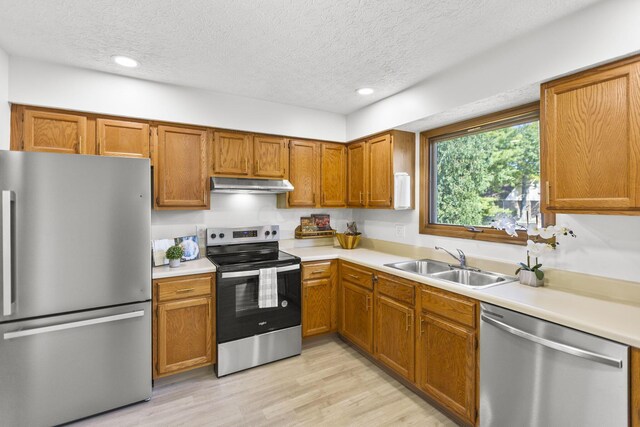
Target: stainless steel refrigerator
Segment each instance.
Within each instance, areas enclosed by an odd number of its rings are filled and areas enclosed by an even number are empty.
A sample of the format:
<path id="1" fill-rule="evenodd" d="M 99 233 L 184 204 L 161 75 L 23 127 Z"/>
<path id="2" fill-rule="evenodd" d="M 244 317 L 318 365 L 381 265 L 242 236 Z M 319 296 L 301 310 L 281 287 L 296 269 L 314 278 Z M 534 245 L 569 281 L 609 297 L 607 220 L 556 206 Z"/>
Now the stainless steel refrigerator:
<path id="1" fill-rule="evenodd" d="M 151 302 L 150 223 L 150 165 L 148 160 L 75 155 L 0 151 L 0 426 L 34 426 L 59 424 L 150 398 L 151 393 Z"/>

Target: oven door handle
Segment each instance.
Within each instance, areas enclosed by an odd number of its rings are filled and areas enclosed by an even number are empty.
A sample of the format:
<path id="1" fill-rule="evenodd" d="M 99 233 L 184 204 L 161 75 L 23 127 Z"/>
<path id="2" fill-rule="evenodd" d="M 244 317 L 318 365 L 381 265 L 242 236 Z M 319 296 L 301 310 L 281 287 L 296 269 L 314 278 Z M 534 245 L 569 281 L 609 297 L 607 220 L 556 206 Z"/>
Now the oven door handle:
<path id="1" fill-rule="evenodd" d="M 246 277 L 259 276 L 261 270 L 247 270 L 249 271 L 227 272 L 221 274 L 221 279 L 236 278 L 242 278 Z M 300 264 L 295 264 L 293 265 L 285 266 L 277 268 L 277 273 L 292 271 L 300 269 Z"/>

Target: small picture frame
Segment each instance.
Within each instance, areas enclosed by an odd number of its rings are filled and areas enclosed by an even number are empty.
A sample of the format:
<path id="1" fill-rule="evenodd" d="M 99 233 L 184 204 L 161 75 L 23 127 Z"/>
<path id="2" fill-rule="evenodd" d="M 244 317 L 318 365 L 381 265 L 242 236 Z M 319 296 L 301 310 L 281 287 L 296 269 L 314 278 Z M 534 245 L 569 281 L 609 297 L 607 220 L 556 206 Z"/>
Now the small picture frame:
<path id="1" fill-rule="evenodd" d="M 315 232 L 318 230 L 312 217 L 301 217 L 300 220 L 300 227 L 302 232 L 305 233 L 310 233 Z"/>
<path id="2" fill-rule="evenodd" d="M 316 226 L 318 231 L 326 231 L 331 230 L 330 218 L 330 214 L 314 214 L 311 216 Z"/>

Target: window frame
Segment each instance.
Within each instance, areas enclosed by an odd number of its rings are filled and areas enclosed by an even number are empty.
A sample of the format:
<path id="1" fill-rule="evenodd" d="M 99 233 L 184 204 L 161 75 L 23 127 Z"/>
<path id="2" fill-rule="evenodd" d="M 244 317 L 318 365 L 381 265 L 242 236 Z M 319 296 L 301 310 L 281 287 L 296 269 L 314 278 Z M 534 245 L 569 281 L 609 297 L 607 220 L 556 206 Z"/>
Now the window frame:
<path id="1" fill-rule="evenodd" d="M 542 125 L 540 117 L 540 102 L 535 102 L 513 108 L 504 110 L 422 132 L 420 136 L 420 185 L 419 232 L 422 234 L 494 242 L 525 245 L 527 240 L 527 233 L 523 230 L 518 232 L 518 237 L 511 237 L 501 230 L 493 229 L 489 227 L 466 227 L 462 225 L 451 225 L 430 223 L 431 209 L 431 188 L 432 172 L 431 165 L 432 147 L 438 142 L 448 138 L 466 134 L 471 132 L 486 131 L 508 125 L 512 122 L 537 115 L 542 135 Z M 542 218 L 543 227 L 555 222 L 555 214 L 544 212 Z M 541 200 L 546 196 L 546 189 L 541 187 Z M 541 143 L 540 166 L 542 170 L 543 156 Z"/>

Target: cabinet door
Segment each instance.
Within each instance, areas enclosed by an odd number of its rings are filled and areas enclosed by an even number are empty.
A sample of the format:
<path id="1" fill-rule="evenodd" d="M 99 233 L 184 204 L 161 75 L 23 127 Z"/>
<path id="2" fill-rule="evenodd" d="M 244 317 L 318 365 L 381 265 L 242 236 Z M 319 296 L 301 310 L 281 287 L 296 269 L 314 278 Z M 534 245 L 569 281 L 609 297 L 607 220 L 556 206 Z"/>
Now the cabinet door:
<path id="1" fill-rule="evenodd" d="M 318 155 L 318 144 L 310 141 L 298 141 L 292 140 L 289 147 L 290 167 L 289 174 L 289 178 L 294 188 L 293 192 L 288 193 L 288 205 L 291 207 L 312 207 L 316 206 L 317 202 L 316 196 L 318 183 L 317 178 L 319 166 Z"/>
<path id="2" fill-rule="evenodd" d="M 392 161 L 393 163 L 391 136 L 387 134 L 367 141 L 367 153 L 368 171 L 367 175 L 368 189 L 367 206 L 376 207 L 392 207 L 392 189 L 393 174 Z"/>
<path id="3" fill-rule="evenodd" d="M 223 132 L 219 131 L 214 133 L 214 174 L 223 175 L 228 175 L 247 176 L 251 175 L 251 155 L 252 151 L 251 142 L 251 136 L 243 133 L 229 132 Z"/>
<path id="4" fill-rule="evenodd" d="M 97 119 L 96 123 L 98 154 L 106 156 L 128 157 L 141 158 L 149 158 L 149 125 L 144 123 L 105 119 Z"/>
<path id="5" fill-rule="evenodd" d="M 547 168 L 543 171 L 546 179 L 546 204 L 549 209 L 557 211 L 570 210 L 602 211 L 640 207 L 640 123 L 637 119 L 640 115 L 640 64 L 629 64 L 595 73 L 588 73 L 569 80 L 543 86 L 543 160 L 545 152 L 547 157 Z"/>
<path id="6" fill-rule="evenodd" d="M 336 144 L 322 143 L 321 148 L 321 205 L 324 207 L 346 207 L 346 147 L 341 144 Z"/>
<path id="7" fill-rule="evenodd" d="M 254 175 L 258 177 L 273 178 L 286 178 L 287 153 L 286 143 L 285 138 L 264 136 L 253 136 L 254 170 Z"/>
<path id="8" fill-rule="evenodd" d="M 207 132 L 203 130 L 164 126 L 158 126 L 158 145 L 157 164 L 154 171 L 155 183 L 154 187 L 156 207 L 171 209 L 209 209 L 209 180 L 207 164 L 207 151 L 206 146 Z"/>
<path id="9" fill-rule="evenodd" d="M 420 329 L 417 354 L 418 360 L 418 386 L 447 407 L 471 422 L 475 422 L 476 382 L 476 335 L 473 331 L 428 314 L 420 316 Z"/>
<path id="10" fill-rule="evenodd" d="M 213 337 L 212 329 L 213 325 L 213 307 L 211 298 L 195 298 L 164 303 L 159 304 L 157 310 L 157 371 L 159 375 L 163 375 L 213 363 L 212 341 Z"/>
<path id="11" fill-rule="evenodd" d="M 24 151 L 47 152 L 69 154 L 87 154 L 86 141 L 86 136 L 87 120 L 85 116 L 44 111 L 25 109 L 24 114 L 24 136 L 23 147 Z"/>
<path id="12" fill-rule="evenodd" d="M 320 279 L 318 280 L 310 280 L 303 282 L 303 306 L 302 319 L 303 337 L 326 333 L 331 331 L 332 308 L 332 288 L 330 279 Z"/>
<path id="13" fill-rule="evenodd" d="M 383 295 L 377 295 L 375 309 L 376 324 L 375 329 L 375 356 L 383 363 L 409 380 L 413 381 L 414 375 L 414 351 L 415 347 L 414 320 L 414 309 L 399 303 Z"/>
<path id="14" fill-rule="evenodd" d="M 367 193 L 366 177 L 365 142 L 359 142 L 354 144 L 350 144 L 347 148 L 348 165 L 347 169 L 348 173 L 347 186 L 347 204 L 351 207 L 364 207 L 366 204 L 366 191 Z"/>
<path id="15" fill-rule="evenodd" d="M 343 280 L 341 288 L 341 333 L 343 336 L 369 353 L 373 353 L 373 315 L 372 292 L 359 286 Z"/>

